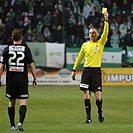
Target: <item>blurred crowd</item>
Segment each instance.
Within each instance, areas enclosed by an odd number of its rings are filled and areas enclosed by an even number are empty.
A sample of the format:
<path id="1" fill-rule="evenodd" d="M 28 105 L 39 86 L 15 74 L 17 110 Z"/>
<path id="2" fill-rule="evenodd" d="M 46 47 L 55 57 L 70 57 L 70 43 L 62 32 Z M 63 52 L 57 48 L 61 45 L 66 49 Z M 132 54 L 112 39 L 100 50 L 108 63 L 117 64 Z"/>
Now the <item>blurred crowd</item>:
<path id="1" fill-rule="evenodd" d="M 60 43 L 65 42 L 67 47 L 80 47 L 83 42 L 89 40 L 88 31 L 89 33 L 89 28 L 93 27 L 97 28 L 99 32 L 99 36 L 101 35 L 103 27 L 103 16 L 101 12 L 102 7 L 107 7 L 109 14 L 109 19 L 110 27 L 109 38 L 106 46 L 114 48 L 121 47 L 125 48 L 127 46 L 133 46 L 133 0 L 0 0 L 0 44 L 8 44 L 12 43 L 11 36 L 11 31 L 15 28 L 19 28 L 23 30 L 23 38 L 25 42 L 56 42 Z"/>

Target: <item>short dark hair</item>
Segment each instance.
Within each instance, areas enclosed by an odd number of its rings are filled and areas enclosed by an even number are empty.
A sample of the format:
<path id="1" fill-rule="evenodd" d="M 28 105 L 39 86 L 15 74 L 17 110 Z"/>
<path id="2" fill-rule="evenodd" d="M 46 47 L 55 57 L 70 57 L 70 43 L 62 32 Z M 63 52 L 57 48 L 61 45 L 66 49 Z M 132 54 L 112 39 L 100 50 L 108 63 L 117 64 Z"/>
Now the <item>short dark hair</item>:
<path id="1" fill-rule="evenodd" d="M 23 34 L 21 29 L 14 29 L 12 32 L 12 38 L 14 41 L 18 41 L 22 38 L 22 34 Z"/>

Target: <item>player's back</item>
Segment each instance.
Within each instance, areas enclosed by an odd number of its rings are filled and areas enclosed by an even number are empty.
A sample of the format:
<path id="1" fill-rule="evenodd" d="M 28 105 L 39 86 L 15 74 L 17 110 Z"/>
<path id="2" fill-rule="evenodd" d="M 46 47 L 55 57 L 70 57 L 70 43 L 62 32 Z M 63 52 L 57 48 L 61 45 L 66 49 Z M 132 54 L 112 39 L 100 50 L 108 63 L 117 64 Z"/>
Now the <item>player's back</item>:
<path id="1" fill-rule="evenodd" d="M 28 51 L 26 46 L 22 45 L 18 45 L 14 44 L 16 45 L 11 45 L 6 48 L 5 49 L 3 55 L 3 63 L 6 64 L 7 75 L 6 79 L 7 77 L 7 83 L 6 83 L 7 85 L 16 86 L 20 85 L 24 86 L 28 84 L 27 67 L 27 51 Z"/>

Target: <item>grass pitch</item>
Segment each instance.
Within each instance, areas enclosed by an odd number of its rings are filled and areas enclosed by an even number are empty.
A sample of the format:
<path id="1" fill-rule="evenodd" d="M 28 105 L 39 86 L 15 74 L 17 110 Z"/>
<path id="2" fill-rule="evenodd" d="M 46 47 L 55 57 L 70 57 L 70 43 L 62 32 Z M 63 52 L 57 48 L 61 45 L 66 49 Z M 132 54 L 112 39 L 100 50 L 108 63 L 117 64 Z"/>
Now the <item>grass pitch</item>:
<path id="1" fill-rule="evenodd" d="M 95 98 L 93 94 L 91 98 L 92 110 L 92 119 L 93 123 L 90 125 L 84 123 L 86 118 L 85 113 L 84 103 L 83 96 L 83 92 L 79 90 L 79 86 L 38 86 L 35 88 L 29 86 L 30 97 L 27 101 L 27 115 L 24 123 L 25 133 L 133 133 L 133 120 L 132 122 L 133 115 L 133 111 L 132 107 L 133 103 L 133 86 L 126 86 L 120 87 L 116 86 L 108 87 L 103 87 L 103 94 L 102 92 L 103 100 L 103 108 L 105 120 L 103 124 L 98 122 L 97 109 L 95 102 Z M 10 125 L 7 113 L 8 100 L 5 96 L 5 86 L 2 86 L 0 90 L 0 133 L 4 133 L 21 132 L 19 131 L 10 131 Z M 15 119 L 17 125 L 18 122 L 18 117 L 19 103 L 17 100 L 16 107 L 16 115 Z"/>

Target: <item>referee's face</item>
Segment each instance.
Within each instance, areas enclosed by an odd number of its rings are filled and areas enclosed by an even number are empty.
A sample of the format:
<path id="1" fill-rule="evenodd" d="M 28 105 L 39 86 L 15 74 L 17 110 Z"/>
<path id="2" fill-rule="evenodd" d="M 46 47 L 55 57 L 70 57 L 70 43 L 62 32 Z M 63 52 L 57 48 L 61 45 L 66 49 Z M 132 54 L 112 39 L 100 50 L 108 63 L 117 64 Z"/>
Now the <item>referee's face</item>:
<path id="1" fill-rule="evenodd" d="M 97 29 L 93 28 L 92 27 L 89 31 L 89 33 L 90 41 L 93 42 L 97 41 L 98 33 Z"/>

